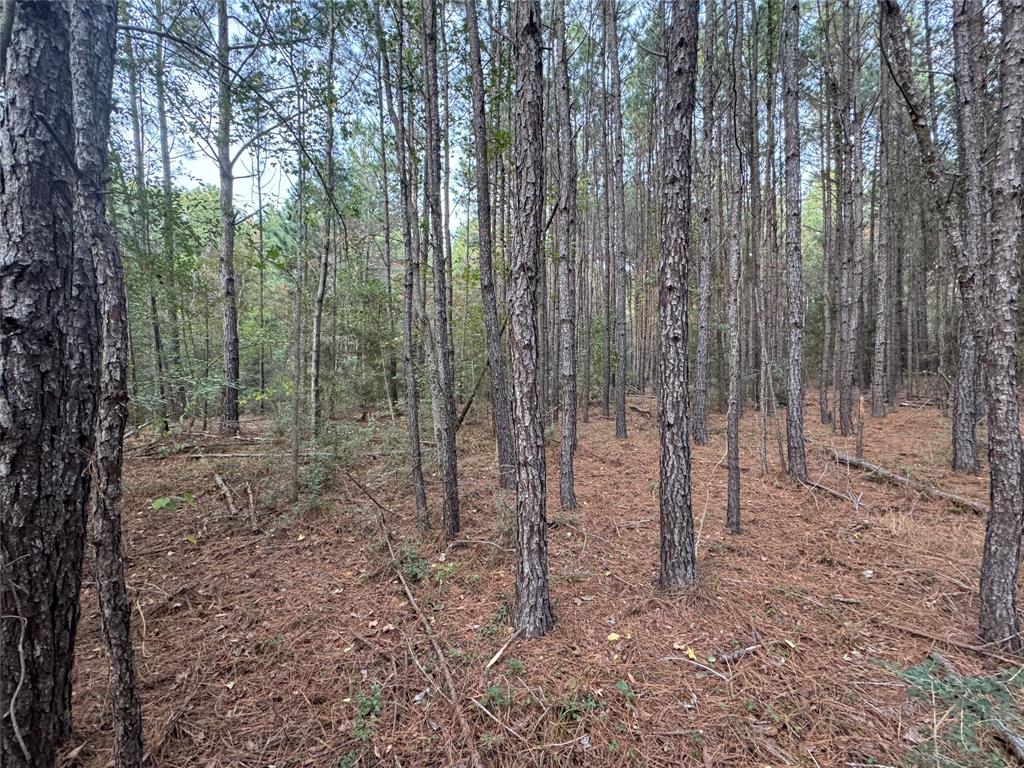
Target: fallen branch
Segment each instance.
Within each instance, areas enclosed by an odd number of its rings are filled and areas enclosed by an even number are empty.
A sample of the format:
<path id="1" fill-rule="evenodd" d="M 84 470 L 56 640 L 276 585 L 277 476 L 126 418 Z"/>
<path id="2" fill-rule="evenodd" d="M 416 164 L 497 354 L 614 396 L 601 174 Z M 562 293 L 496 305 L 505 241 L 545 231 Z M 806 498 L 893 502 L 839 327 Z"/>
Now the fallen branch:
<path id="1" fill-rule="evenodd" d="M 942 490 L 922 482 L 911 479 L 893 472 L 873 463 L 844 454 L 832 448 L 833 459 L 838 463 L 862 469 L 881 478 L 896 484 L 908 487 L 930 496 L 948 501 L 953 504 L 975 512 L 981 515 L 988 515 L 990 509 L 973 500 L 951 493 Z"/>
<path id="2" fill-rule="evenodd" d="M 224 497 L 231 517 L 237 519 L 239 516 L 238 511 L 234 503 L 232 494 L 230 489 L 220 474 L 214 474 L 214 481 Z"/>
<path id="3" fill-rule="evenodd" d="M 522 630 L 521 629 L 515 631 L 511 637 L 506 642 L 494 655 L 485 666 L 485 671 L 491 668 L 500 658 L 505 651 L 521 634 Z"/>
<path id="4" fill-rule="evenodd" d="M 247 481 L 246 485 L 249 507 L 250 528 L 253 532 L 257 532 L 258 528 L 255 501 L 251 484 Z"/>
<path id="5" fill-rule="evenodd" d="M 712 674 L 720 678 L 725 681 L 728 681 L 728 677 L 714 669 L 702 663 L 685 656 L 668 656 L 663 658 L 664 661 L 682 661 L 688 663 Z"/>

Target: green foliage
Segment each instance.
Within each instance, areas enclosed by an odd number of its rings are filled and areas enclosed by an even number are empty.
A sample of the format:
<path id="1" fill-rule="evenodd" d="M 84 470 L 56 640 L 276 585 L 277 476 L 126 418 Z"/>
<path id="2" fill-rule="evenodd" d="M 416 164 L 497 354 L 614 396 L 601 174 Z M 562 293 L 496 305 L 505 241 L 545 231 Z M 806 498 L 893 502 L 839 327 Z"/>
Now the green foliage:
<path id="1" fill-rule="evenodd" d="M 927 717 L 918 730 L 921 740 L 908 755 L 908 764 L 920 766 L 956 766 L 964 768 L 999 768 L 1016 764 L 1000 743 L 998 736 L 998 723 L 1018 733 L 1024 724 L 1016 698 L 1024 687 L 1024 669 L 1000 671 L 990 676 L 962 677 L 950 674 L 948 668 L 936 657 L 930 656 L 920 664 L 904 669 L 894 667 L 893 672 L 907 683 L 908 695 L 932 708 L 933 717 Z"/>
<path id="2" fill-rule="evenodd" d="M 194 504 L 194 497 L 192 493 L 187 492 L 180 495 L 167 496 L 154 499 L 151 503 L 152 509 L 157 511 L 164 510 L 176 510 L 180 504 L 187 506 Z"/>
<path id="3" fill-rule="evenodd" d="M 507 622 L 509 614 L 509 607 L 507 603 L 502 603 L 495 612 L 488 624 L 480 629 L 479 634 L 483 637 L 488 637 L 496 635 Z"/>
<path id="4" fill-rule="evenodd" d="M 512 698 L 511 691 L 503 688 L 497 685 L 489 685 L 485 691 L 488 704 L 494 709 L 503 709 L 511 706 Z"/>
<path id="5" fill-rule="evenodd" d="M 378 683 L 373 683 L 368 694 L 360 690 L 356 696 L 356 712 L 353 724 L 353 735 L 361 741 L 368 741 L 372 735 L 375 726 L 381 712 L 381 700 L 382 686 Z"/>
<path id="6" fill-rule="evenodd" d="M 407 543 L 403 546 L 401 554 L 401 565 L 403 574 L 407 581 L 417 584 L 426 579 L 430 571 L 429 564 L 419 553 L 413 546 Z"/>

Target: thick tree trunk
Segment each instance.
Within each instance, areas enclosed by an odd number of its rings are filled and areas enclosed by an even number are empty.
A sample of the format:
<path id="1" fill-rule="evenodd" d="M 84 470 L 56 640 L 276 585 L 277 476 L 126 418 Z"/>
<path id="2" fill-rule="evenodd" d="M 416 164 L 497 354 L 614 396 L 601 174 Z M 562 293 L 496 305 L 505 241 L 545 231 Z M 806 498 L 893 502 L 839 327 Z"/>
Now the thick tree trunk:
<path id="1" fill-rule="evenodd" d="M 0 123 L 0 354 L 0 411 L 4 425 L 0 437 L 0 656 L 0 761 L 4 768 L 34 768 L 55 765 L 57 748 L 71 731 L 71 676 L 77 623 L 97 398 L 100 351 L 96 276 L 87 238 L 74 239 L 75 173 L 59 146 L 70 152 L 74 144 L 69 5 L 56 2 L 20 2 L 14 5 L 10 45 L 2 62 L 5 95 Z"/>
<path id="2" fill-rule="evenodd" d="M 221 234 L 220 251 L 220 272 L 223 320 L 223 370 L 221 432 L 230 435 L 238 434 L 239 426 L 239 387 L 240 383 L 238 317 L 234 262 L 234 251 L 236 226 L 233 202 L 233 163 L 231 141 L 232 107 L 228 0 L 218 0 L 218 118 L 217 153 L 220 182 L 219 198 Z"/>
<path id="3" fill-rule="evenodd" d="M 492 423 L 495 432 L 500 483 L 503 488 L 512 489 L 515 483 L 515 455 L 512 437 L 511 413 L 507 390 L 505 365 L 503 359 L 493 261 L 494 244 L 491 229 L 491 200 L 488 161 L 488 136 L 485 109 L 485 84 L 481 58 L 480 43 L 475 0 L 465 0 L 469 43 L 469 60 L 471 77 L 477 210 L 480 268 L 480 283 L 485 335 L 485 347 L 491 378 Z"/>
<path id="4" fill-rule="evenodd" d="M 807 473 L 803 430 L 804 328 L 804 299 L 802 267 L 799 110 L 799 0 L 785 0 L 784 13 L 784 40 L 782 56 L 785 135 L 786 253 L 787 257 L 789 334 L 789 357 L 787 423 L 787 452 L 789 472 L 796 480 L 807 481 Z"/>
<path id="5" fill-rule="evenodd" d="M 441 148 L 437 70 L 437 0 L 427 0 L 424 28 L 424 50 L 426 111 L 425 194 L 427 202 L 430 235 L 428 243 L 432 258 L 433 276 L 436 383 L 435 429 L 438 437 L 438 453 L 443 489 L 442 523 L 445 540 L 455 540 L 460 528 L 455 419 L 453 356 L 450 334 L 446 261 L 445 257 L 440 188 L 441 180 Z"/>
<path id="6" fill-rule="evenodd" d="M 75 116 L 75 157 L 80 173 L 77 186 L 75 247 L 83 261 L 94 260 L 100 311 L 101 357 L 95 452 L 92 468 L 93 495 L 91 537 L 95 555 L 94 563 L 109 670 L 109 694 L 114 730 L 114 755 L 116 768 L 141 768 L 143 757 L 141 713 L 134 668 L 134 654 L 131 636 L 131 606 L 127 596 L 121 547 L 121 513 L 123 438 L 127 415 L 127 306 L 122 263 L 113 232 L 106 218 L 107 164 L 118 8 L 116 0 L 73 3 L 71 19 L 72 38 L 71 69 Z"/>
<path id="7" fill-rule="evenodd" d="M 1024 495 L 1022 491 L 1022 449 L 1019 405 L 1016 380 L 1017 364 L 1016 352 L 1020 282 L 1020 239 L 1022 208 L 1021 136 L 1024 125 L 1024 0 L 1001 0 L 1000 5 L 1002 19 L 1000 77 L 1001 91 L 997 122 L 998 129 L 992 173 L 990 256 L 984 289 L 988 304 L 988 328 L 985 367 L 990 476 L 990 503 L 980 581 L 980 638 L 1017 651 L 1024 647 L 1018 609 L 1018 575 L 1020 564 Z"/>
<path id="8" fill-rule="evenodd" d="M 559 305 L 560 376 L 561 380 L 560 437 L 560 501 L 563 509 L 575 509 L 577 504 L 574 489 L 573 463 L 576 446 L 577 417 L 576 366 L 576 302 L 575 245 L 577 233 L 576 146 L 571 112 L 572 96 L 569 71 L 569 55 L 566 45 L 565 0 L 556 0 L 553 11 L 555 42 L 555 97 L 559 138 L 557 148 L 559 174 L 558 247 L 557 286 Z"/>
<path id="9" fill-rule="evenodd" d="M 664 110 L 664 159 L 661 254 L 659 265 L 660 372 L 659 392 L 660 452 L 659 468 L 660 562 L 659 584 L 662 589 L 676 589 L 695 584 L 698 574 L 691 503 L 691 469 L 688 424 L 688 298 L 687 267 L 690 255 L 690 224 L 691 140 L 695 95 L 698 7 L 695 2 L 673 2 L 668 36 Z M 705 121 L 710 106 L 705 102 Z"/>
<path id="10" fill-rule="evenodd" d="M 544 187 L 543 92 L 541 47 L 541 12 L 539 0 L 521 0 L 515 4 L 515 116 L 513 141 L 516 170 L 513 206 L 510 301 L 510 332 L 517 475 L 516 498 L 518 538 L 517 545 L 516 584 L 513 623 L 526 636 L 542 636 L 552 628 L 554 621 L 549 595 L 546 532 L 546 479 L 543 431 L 538 389 L 537 279 L 540 261 Z"/>

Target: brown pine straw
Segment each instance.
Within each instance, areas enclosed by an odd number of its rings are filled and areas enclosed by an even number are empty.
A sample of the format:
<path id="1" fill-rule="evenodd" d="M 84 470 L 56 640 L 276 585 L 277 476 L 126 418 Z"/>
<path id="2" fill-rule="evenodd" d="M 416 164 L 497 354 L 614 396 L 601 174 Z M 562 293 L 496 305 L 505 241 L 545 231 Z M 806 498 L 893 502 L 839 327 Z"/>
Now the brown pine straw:
<path id="1" fill-rule="evenodd" d="M 724 450 L 723 418 L 713 417 L 710 445 L 693 447 L 694 519 L 700 533 L 701 585 L 689 595 L 663 595 L 654 590 L 657 562 L 657 429 L 652 417 L 631 408 L 628 439 L 615 441 L 612 422 L 597 417 L 581 427 L 576 466 L 578 510 L 565 513 L 549 498 L 549 558 L 557 626 L 546 639 L 512 641 L 488 670 L 486 665 L 513 635 L 502 610 L 512 598 L 511 497 L 498 491 L 486 410 L 472 410 L 459 437 L 463 527 L 460 546 L 448 547 L 433 534 L 418 537 L 400 450 L 403 439 L 384 414 L 353 464 L 330 472 L 318 511 L 295 511 L 276 497 L 283 461 L 245 458 L 187 459 L 201 447 L 159 461 L 131 459 L 126 468 L 126 546 L 148 751 L 155 766 L 469 766 L 476 751 L 486 766 L 784 766 L 897 765 L 946 713 L 909 697 L 894 669 L 915 665 L 936 649 L 965 677 L 1014 660 L 976 644 L 976 591 L 984 520 L 907 488 L 873 481 L 827 457 L 828 448 L 850 453 L 854 445 L 819 424 L 808 397 L 810 477 L 836 494 L 793 483 L 774 464 L 763 476 L 757 463 L 757 416 L 750 408 L 741 425 L 743 534 L 730 536 L 724 527 L 725 473 L 716 467 Z M 915 480 L 979 502 L 987 498 L 986 479 L 949 472 L 949 422 L 931 408 L 903 408 L 881 420 L 865 419 L 864 458 Z M 110 762 L 111 734 L 105 699 L 106 675 L 94 589 L 86 585 L 76 661 L 74 765 L 98 768 Z M 231 487 L 253 489 L 261 535 L 251 534 L 249 519 L 230 519 L 213 479 L 218 472 Z M 157 511 L 151 500 L 188 492 L 196 501 Z M 557 488 L 557 436 L 548 455 L 549 488 Z M 414 583 L 415 551 L 425 559 L 425 579 Z M 436 477 L 429 477 L 432 512 L 439 502 Z M 247 435 L 271 435 L 260 424 L 247 424 Z M 380 714 L 359 719 L 360 702 L 372 712 L 376 700 Z M 633 404 L 654 414 L 653 401 L 636 397 Z M 284 444 L 267 439 L 268 454 Z"/>

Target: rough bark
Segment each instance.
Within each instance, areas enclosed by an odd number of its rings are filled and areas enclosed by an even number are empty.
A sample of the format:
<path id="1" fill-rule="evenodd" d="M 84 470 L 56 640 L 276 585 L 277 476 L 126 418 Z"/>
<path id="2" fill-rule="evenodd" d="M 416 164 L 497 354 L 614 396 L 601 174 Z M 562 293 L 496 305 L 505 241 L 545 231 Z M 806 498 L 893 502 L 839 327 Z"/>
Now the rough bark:
<path id="1" fill-rule="evenodd" d="M 554 621 L 549 595 L 546 532 L 546 479 L 542 416 L 539 408 L 537 302 L 537 282 L 541 251 L 544 182 L 543 93 L 541 46 L 541 12 L 539 0 L 522 0 L 515 4 L 515 94 L 514 125 L 515 195 L 513 201 L 510 302 L 511 362 L 517 469 L 516 505 L 518 530 L 515 597 L 513 620 L 515 628 L 527 636 L 543 635 L 552 628 Z"/>
<path id="2" fill-rule="evenodd" d="M 890 145 L 892 138 L 890 115 L 890 84 L 887 70 L 883 61 L 880 66 L 879 83 L 879 126 L 878 187 L 881 197 L 875 267 L 875 321 L 874 344 L 871 384 L 871 401 L 872 417 L 884 417 L 887 412 L 886 398 L 887 390 L 886 385 L 889 331 L 887 322 L 890 310 L 888 294 L 890 231 L 892 196 L 890 186 Z M 881 39 L 885 38 L 885 15 L 879 15 L 879 32 Z"/>
<path id="3" fill-rule="evenodd" d="M 964 181 L 963 234 L 963 258 L 969 270 L 975 272 L 987 260 L 988 252 L 985 230 L 987 198 L 988 194 L 983 154 L 986 141 L 984 91 L 984 68 L 982 62 L 984 18 L 979 0 L 957 0 L 954 4 L 954 78 L 957 102 L 956 116 L 957 138 L 960 171 Z M 976 425 L 979 418 L 976 407 L 979 366 L 978 352 L 983 346 L 978 330 L 965 323 L 960 340 L 960 352 L 954 387 L 952 443 L 953 447 L 952 468 L 957 471 L 976 473 L 980 470 L 976 433 Z"/>
<path id="4" fill-rule="evenodd" d="M 123 268 L 113 230 L 106 219 L 107 154 L 110 132 L 111 92 L 114 67 L 118 8 L 116 0 L 78 1 L 71 5 L 72 49 L 71 53 L 75 119 L 75 157 L 79 172 L 76 193 L 75 247 L 83 261 L 91 258 L 95 266 L 100 314 L 100 373 L 95 452 L 92 468 L 93 495 L 91 536 L 104 639 L 109 668 L 109 695 L 114 731 L 114 760 L 117 768 L 137 768 L 142 765 L 143 751 L 140 702 L 136 686 L 131 631 L 131 606 L 127 596 L 121 547 L 121 513 L 123 438 L 127 416 L 127 307 Z"/>
<path id="5" fill-rule="evenodd" d="M 57 748 L 71 731 L 71 677 L 77 622 L 98 386 L 99 342 L 96 277 L 87 241 L 74 245 L 75 174 L 68 161 L 74 145 L 68 4 L 61 2 L 20 2 L 15 5 L 10 45 L 3 63 L 5 95 L 0 125 L 0 320 L 0 570 L 0 763 L 6 768 L 54 766 Z"/>
<path id="6" fill-rule="evenodd" d="M 727 299 L 728 367 L 727 452 L 728 486 L 726 516 L 728 529 L 735 534 L 741 531 L 740 514 L 739 420 L 740 398 L 740 274 L 742 218 L 741 212 L 744 189 L 742 161 L 739 150 L 739 103 L 738 99 L 739 79 L 742 68 L 743 0 L 736 0 L 735 5 L 732 47 L 732 97 L 727 158 L 727 167 L 731 183 L 729 202 L 729 237 L 727 261 Z"/>
<path id="7" fill-rule="evenodd" d="M 677 589 L 694 584 L 698 576 L 692 513 L 691 470 L 688 422 L 688 299 L 687 268 L 690 256 L 690 228 L 691 139 L 695 94 L 698 6 L 691 2 L 674 2 L 668 34 L 664 113 L 664 160 L 661 256 L 659 262 L 660 379 L 659 386 L 660 458 L 659 462 L 660 560 L 659 586 L 663 589 Z"/>
<path id="8" fill-rule="evenodd" d="M 804 326 L 804 300 L 801 243 L 800 139 L 799 128 L 799 0 L 785 0 L 782 56 L 785 139 L 786 251 L 787 259 L 789 336 L 788 404 L 787 409 L 787 453 L 789 473 L 798 480 L 807 481 L 807 473 L 803 430 Z"/>
<path id="9" fill-rule="evenodd" d="M 1019 405 L 1016 381 L 1017 365 L 1016 351 L 1020 281 L 1020 240 L 1022 205 L 1021 134 L 1024 127 L 1024 0 L 1001 0 L 1000 5 L 1002 19 L 1000 77 L 1001 85 L 990 206 L 991 227 L 989 268 L 984 287 L 988 310 L 985 376 L 990 472 L 990 505 L 981 570 L 979 631 L 982 639 L 1017 651 L 1024 647 L 1018 609 L 1018 582 L 1024 502 L 1022 490 L 1022 448 Z"/>
<path id="10" fill-rule="evenodd" d="M 488 162 L 488 135 L 485 108 L 485 84 L 481 56 L 476 6 L 476 0 L 465 0 L 469 46 L 469 60 L 471 79 L 477 212 L 480 268 L 480 283 L 485 335 L 485 347 L 491 378 L 492 423 L 495 432 L 500 483 L 503 488 L 513 488 L 515 481 L 515 465 L 510 406 L 507 391 L 505 364 L 502 355 L 493 259 L 494 243 L 491 228 L 491 198 Z"/>

